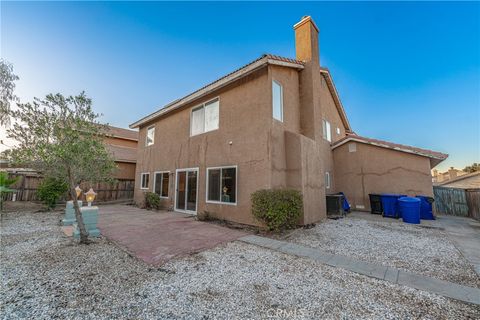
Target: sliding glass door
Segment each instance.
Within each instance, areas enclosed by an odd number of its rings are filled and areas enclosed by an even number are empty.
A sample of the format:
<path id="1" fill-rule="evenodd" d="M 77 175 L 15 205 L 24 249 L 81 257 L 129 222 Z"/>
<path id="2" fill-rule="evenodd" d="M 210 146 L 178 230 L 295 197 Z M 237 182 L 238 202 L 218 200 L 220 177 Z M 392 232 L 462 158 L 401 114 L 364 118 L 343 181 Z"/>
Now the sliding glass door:
<path id="1" fill-rule="evenodd" d="M 178 211 L 196 214 L 197 208 L 197 200 L 198 178 L 198 168 L 188 169 L 178 169 L 176 173 L 176 189 L 175 210 Z"/>

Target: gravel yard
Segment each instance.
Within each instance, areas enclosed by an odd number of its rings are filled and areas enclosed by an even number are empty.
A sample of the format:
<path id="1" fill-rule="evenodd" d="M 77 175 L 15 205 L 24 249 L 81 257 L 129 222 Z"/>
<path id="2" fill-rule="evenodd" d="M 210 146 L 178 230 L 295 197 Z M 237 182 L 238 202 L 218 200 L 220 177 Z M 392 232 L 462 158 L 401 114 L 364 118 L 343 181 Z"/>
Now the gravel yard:
<path id="1" fill-rule="evenodd" d="M 346 218 L 337 220 L 328 220 L 311 229 L 298 230 L 287 240 L 300 244 L 324 250 L 331 253 L 343 255 L 360 260 L 394 267 L 408 271 L 473 287 L 480 287 L 480 279 L 466 259 L 461 254 L 443 230 L 428 228 L 402 223 L 395 222 L 384 219 L 380 221 L 369 221 L 357 218 Z"/>
<path id="2" fill-rule="evenodd" d="M 480 317 L 480 306 L 470 305 L 432 294 L 384 282 L 306 260 L 237 242 L 230 243 L 205 252 L 169 262 L 161 268 L 153 268 L 133 258 L 105 239 L 99 239 L 89 246 L 79 246 L 63 235 L 57 223 L 60 216 L 56 214 L 35 213 L 5 214 L 2 218 L 1 238 L 1 316 L 5 319 L 30 318 L 40 319 L 53 318 L 78 319 L 128 318 L 143 319 L 209 319 L 245 319 L 270 318 L 277 313 L 285 318 L 310 319 L 344 319 L 357 318 L 396 319 L 400 318 L 455 319 Z M 314 234 L 321 230 L 321 226 L 306 232 Z M 325 229 L 333 229 L 329 221 Z M 338 227 L 339 232 L 347 227 Z"/>

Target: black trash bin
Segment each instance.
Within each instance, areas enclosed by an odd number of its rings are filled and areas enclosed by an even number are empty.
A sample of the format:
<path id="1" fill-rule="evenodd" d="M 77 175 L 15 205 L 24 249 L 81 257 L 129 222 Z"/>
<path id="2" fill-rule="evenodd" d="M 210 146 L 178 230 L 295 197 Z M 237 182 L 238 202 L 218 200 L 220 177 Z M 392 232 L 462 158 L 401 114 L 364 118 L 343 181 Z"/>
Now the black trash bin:
<path id="1" fill-rule="evenodd" d="M 383 208 L 381 200 L 381 195 L 379 194 L 369 194 L 371 211 L 372 214 L 383 214 Z"/>

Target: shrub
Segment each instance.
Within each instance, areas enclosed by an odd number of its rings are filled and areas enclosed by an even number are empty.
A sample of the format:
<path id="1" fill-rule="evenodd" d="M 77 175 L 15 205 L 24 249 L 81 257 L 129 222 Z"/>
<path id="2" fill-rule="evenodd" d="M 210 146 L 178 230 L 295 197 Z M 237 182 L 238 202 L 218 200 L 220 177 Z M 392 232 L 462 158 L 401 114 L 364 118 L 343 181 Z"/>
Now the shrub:
<path id="1" fill-rule="evenodd" d="M 0 211 L 4 210 L 3 209 L 3 203 L 7 193 L 11 193 L 15 191 L 9 187 L 14 184 L 15 184 L 19 177 L 15 178 L 9 178 L 7 172 L 0 172 Z"/>
<path id="2" fill-rule="evenodd" d="M 51 177 L 47 177 L 42 181 L 38 187 L 37 192 L 38 197 L 49 210 L 55 209 L 56 205 L 58 201 L 68 190 L 68 184 L 63 180 Z"/>
<path id="3" fill-rule="evenodd" d="M 302 193 L 296 190 L 282 189 L 280 190 L 258 190 L 251 195 L 252 205 L 252 212 L 256 219 L 257 219 L 265 224 L 270 231 L 279 231 L 294 228 L 302 212 L 303 206 Z"/>
<path id="4" fill-rule="evenodd" d="M 160 207 L 160 197 L 158 194 L 151 192 L 147 192 L 145 195 L 145 205 L 147 209 L 159 209 Z"/>

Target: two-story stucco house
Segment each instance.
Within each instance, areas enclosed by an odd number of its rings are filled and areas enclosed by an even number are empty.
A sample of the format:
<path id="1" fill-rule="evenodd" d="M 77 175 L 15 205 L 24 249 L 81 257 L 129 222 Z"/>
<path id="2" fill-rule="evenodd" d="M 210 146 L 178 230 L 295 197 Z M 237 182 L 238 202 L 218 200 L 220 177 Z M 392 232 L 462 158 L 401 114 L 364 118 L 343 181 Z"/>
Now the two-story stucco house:
<path id="1" fill-rule="evenodd" d="M 247 224 L 257 224 L 252 215 L 250 197 L 254 191 L 266 188 L 293 188 L 303 193 L 304 211 L 301 222 L 306 224 L 322 220 L 326 215 L 326 194 L 343 191 L 356 209 L 369 209 L 368 193 L 395 192 L 432 195 L 431 168 L 444 159 L 447 155 L 426 150 L 360 137 L 353 132 L 328 69 L 321 67 L 319 59 L 318 28 L 310 17 L 305 17 L 295 25 L 296 59 L 266 55 L 135 122 L 129 127 L 140 128 L 136 172 L 135 202 L 142 204 L 146 190 L 160 194 L 165 206 L 177 211 L 191 213 L 207 212 L 214 217 Z"/>

